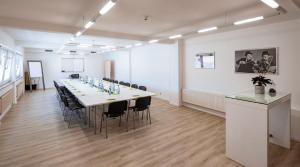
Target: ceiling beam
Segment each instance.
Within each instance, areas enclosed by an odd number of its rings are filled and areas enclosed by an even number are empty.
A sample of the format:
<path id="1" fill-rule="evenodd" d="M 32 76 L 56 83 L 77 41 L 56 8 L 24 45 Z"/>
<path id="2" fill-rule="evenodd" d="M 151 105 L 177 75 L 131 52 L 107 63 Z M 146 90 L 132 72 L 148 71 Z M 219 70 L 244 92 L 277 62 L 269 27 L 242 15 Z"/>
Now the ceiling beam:
<path id="1" fill-rule="evenodd" d="M 13 28 L 30 30 L 37 31 L 46 32 L 61 33 L 74 34 L 81 28 L 79 27 L 69 26 L 54 24 L 44 22 L 40 22 L 28 20 L 14 19 L 15 18 L 0 17 L 0 26 Z M 114 38 L 130 40 L 145 41 L 149 40 L 149 38 L 144 36 L 130 34 L 114 32 L 91 29 L 87 31 L 86 31 L 84 35 L 97 36 L 101 37 Z"/>

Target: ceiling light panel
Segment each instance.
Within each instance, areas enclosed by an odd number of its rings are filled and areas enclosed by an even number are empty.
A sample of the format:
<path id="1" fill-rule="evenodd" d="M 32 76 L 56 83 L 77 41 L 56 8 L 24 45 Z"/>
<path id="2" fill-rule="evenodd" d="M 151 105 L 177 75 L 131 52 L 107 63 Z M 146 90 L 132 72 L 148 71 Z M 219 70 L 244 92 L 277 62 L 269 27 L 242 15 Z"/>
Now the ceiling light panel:
<path id="1" fill-rule="evenodd" d="M 202 33 L 216 30 L 219 28 L 217 27 L 209 27 L 211 28 L 207 28 L 199 30 L 198 29 L 198 33 Z"/>
<path id="2" fill-rule="evenodd" d="M 238 25 L 245 24 L 257 21 L 263 20 L 265 18 L 262 16 L 258 16 L 260 17 L 256 17 L 248 19 L 235 22 L 234 21 L 234 25 Z"/>
<path id="3" fill-rule="evenodd" d="M 116 2 L 112 0 L 109 0 L 101 9 L 99 12 L 101 15 L 104 15 L 115 6 Z"/>
<path id="4" fill-rule="evenodd" d="M 270 7 L 275 9 L 279 7 L 279 5 L 276 1 L 272 0 L 261 0 L 261 1 Z"/>

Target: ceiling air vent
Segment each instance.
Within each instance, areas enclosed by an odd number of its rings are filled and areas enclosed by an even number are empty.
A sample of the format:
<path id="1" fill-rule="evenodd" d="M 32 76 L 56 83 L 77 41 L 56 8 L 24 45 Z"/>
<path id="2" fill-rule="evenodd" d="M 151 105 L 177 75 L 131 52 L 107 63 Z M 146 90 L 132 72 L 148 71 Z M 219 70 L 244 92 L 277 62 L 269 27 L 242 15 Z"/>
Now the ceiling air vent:
<path id="1" fill-rule="evenodd" d="M 53 52 L 53 50 L 51 49 L 46 49 L 43 51 L 48 52 Z"/>
<path id="2" fill-rule="evenodd" d="M 70 53 L 76 53 L 76 51 L 72 50 L 71 49 Z"/>
<path id="3" fill-rule="evenodd" d="M 98 52 L 94 51 L 89 52 L 92 54 L 96 54 Z"/>

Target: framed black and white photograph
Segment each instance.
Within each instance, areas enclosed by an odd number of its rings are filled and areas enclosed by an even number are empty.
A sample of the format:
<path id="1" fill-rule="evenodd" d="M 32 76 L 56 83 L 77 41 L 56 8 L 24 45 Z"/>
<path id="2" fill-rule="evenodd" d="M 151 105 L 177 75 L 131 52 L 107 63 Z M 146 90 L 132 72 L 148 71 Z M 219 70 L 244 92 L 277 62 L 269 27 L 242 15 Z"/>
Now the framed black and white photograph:
<path id="1" fill-rule="evenodd" d="M 243 50 L 235 51 L 235 72 L 240 73 L 259 73 L 274 74 L 278 74 L 278 48 L 268 48 L 264 49 L 255 49 Z"/>
<path id="2" fill-rule="evenodd" d="M 194 66 L 195 68 L 206 69 L 214 69 L 215 67 L 215 53 L 200 53 L 195 55 Z"/>

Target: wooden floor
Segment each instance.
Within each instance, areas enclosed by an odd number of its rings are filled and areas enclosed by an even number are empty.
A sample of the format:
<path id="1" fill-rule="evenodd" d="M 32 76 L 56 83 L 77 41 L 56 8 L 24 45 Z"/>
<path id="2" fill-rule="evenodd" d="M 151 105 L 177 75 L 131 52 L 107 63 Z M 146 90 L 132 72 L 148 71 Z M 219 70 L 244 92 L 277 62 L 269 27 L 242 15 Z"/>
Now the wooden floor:
<path id="1" fill-rule="evenodd" d="M 118 120 L 109 121 L 108 139 L 102 134 L 94 135 L 92 128 L 88 128 L 83 125 L 74 124 L 70 129 L 64 121 L 55 94 L 55 90 L 48 90 L 44 92 L 27 93 L 11 111 L 7 115 L 0 128 L 0 166 L 7 167 L 29 166 L 27 167 L 46 166 L 56 167 L 65 166 L 75 167 L 104 166 L 109 167 L 120 166 L 137 167 L 146 166 L 152 167 L 161 166 L 180 166 L 212 167 L 241 166 L 225 157 L 225 120 L 221 118 L 201 112 L 182 107 L 178 108 L 160 100 L 154 99 L 151 107 L 152 121 L 151 125 L 145 120 L 136 121 L 137 129 L 133 131 L 131 123 L 129 132 L 126 132 L 125 124 L 118 128 Z M 272 155 L 277 158 L 272 162 L 272 166 L 300 166 L 300 143 L 293 143 L 293 147 L 292 151 L 286 151 L 276 147 L 272 148 Z"/>

